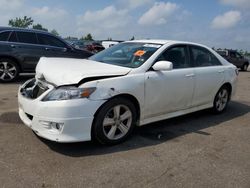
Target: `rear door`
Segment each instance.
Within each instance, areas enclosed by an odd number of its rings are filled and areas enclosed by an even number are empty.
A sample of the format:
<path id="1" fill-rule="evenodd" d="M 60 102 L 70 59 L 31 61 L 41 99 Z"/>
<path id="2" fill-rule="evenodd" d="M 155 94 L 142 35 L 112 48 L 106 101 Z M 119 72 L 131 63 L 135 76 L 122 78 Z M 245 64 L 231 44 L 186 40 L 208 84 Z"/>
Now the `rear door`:
<path id="1" fill-rule="evenodd" d="M 189 47 L 191 55 L 191 59 L 194 65 L 195 83 L 195 87 L 194 94 L 192 102 L 192 106 L 198 106 L 205 105 L 213 101 L 215 95 L 222 84 L 224 80 L 224 71 L 225 71 L 223 66 L 217 58 L 216 58 L 214 54 L 205 48 L 199 46 L 195 46 L 193 45 Z"/>
<path id="2" fill-rule="evenodd" d="M 68 45 L 59 39 L 53 36 L 40 33 L 38 34 L 37 35 L 39 44 L 43 46 L 45 51 L 45 53 L 44 51 L 45 56 L 50 57 L 73 57 L 76 55 L 71 50 Z"/>

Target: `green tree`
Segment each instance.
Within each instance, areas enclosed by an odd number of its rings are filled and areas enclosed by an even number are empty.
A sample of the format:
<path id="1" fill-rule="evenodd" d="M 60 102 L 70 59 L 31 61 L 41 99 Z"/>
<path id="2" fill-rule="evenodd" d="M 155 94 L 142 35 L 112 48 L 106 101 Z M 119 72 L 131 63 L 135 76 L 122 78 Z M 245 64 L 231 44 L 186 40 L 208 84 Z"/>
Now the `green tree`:
<path id="1" fill-rule="evenodd" d="M 49 32 L 54 35 L 59 36 L 59 33 L 54 29 Z"/>
<path id="2" fill-rule="evenodd" d="M 22 18 L 17 18 L 17 17 L 14 19 L 10 19 L 8 25 L 12 27 L 16 27 L 27 28 L 33 24 L 33 19 L 30 17 L 25 16 Z"/>
<path id="3" fill-rule="evenodd" d="M 89 32 L 86 36 L 81 38 L 83 40 L 88 40 L 93 41 L 93 38 L 91 34 Z"/>
<path id="4" fill-rule="evenodd" d="M 33 29 L 41 30 L 46 31 L 48 31 L 48 29 L 44 28 L 43 27 L 41 24 L 35 24 L 37 25 L 33 25 Z"/>

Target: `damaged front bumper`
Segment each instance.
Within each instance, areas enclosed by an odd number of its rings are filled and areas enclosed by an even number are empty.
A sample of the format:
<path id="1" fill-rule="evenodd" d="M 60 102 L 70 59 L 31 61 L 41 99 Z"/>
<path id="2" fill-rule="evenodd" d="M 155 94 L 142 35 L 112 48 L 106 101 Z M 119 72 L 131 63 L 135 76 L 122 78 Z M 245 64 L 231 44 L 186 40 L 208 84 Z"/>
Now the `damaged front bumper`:
<path id="1" fill-rule="evenodd" d="M 40 136 L 49 140 L 60 142 L 73 142 L 86 141 L 91 140 L 91 128 L 94 117 L 94 115 L 97 110 L 105 101 L 101 100 L 91 100 L 87 98 L 70 100 L 56 101 L 42 101 L 42 99 L 55 87 L 47 83 L 34 80 L 29 80 L 23 85 L 19 88 L 18 97 L 19 111 L 19 115 L 24 124 L 31 128 L 36 134 Z"/>

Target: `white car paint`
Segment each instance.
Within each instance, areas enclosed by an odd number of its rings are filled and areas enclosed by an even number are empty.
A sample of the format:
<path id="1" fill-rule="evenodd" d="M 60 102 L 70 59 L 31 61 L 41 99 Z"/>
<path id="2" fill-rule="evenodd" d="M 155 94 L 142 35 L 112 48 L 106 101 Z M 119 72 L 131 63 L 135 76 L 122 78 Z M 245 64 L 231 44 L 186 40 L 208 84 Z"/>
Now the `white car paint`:
<path id="1" fill-rule="evenodd" d="M 50 58 L 48 61 L 48 58 L 42 57 L 39 62 L 39 63 L 36 68 L 36 76 L 39 77 L 44 76 L 48 82 L 50 82 L 58 86 L 63 85 L 68 85 L 77 83 L 81 81 L 82 79 L 91 77 L 104 76 L 111 76 L 124 75 L 130 72 L 131 68 L 129 68 L 113 65 L 90 61 L 90 60 L 73 59 L 63 58 Z"/>
<path id="2" fill-rule="evenodd" d="M 129 43 L 137 42 L 163 45 L 143 64 L 137 68 L 129 68 L 92 61 L 86 60 L 65 59 L 57 58 L 41 58 L 36 70 L 36 79 L 49 87 L 48 90 L 36 99 L 30 99 L 22 95 L 20 91 L 29 81 L 20 87 L 18 94 L 19 108 L 19 113 L 20 117 L 25 124 L 35 131 L 38 135 L 47 139 L 59 142 L 71 142 L 86 141 L 91 139 L 91 129 L 95 113 L 106 101 L 113 97 L 123 94 L 133 96 L 138 102 L 140 109 L 140 113 L 139 126 L 164 119 L 178 116 L 192 112 L 212 107 L 214 98 L 220 87 L 225 83 L 230 83 L 232 87 L 232 96 L 235 92 L 235 88 L 237 79 L 235 72 L 235 66 L 229 63 L 211 49 L 205 46 L 193 43 L 175 41 L 153 40 L 143 40 L 139 41 L 130 41 Z M 200 46 L 207 49 L 217 57 L 222 64 L 221 66 L 187 68 L 175 69 L 168 71 L 148 71 L 153 64 L 156 58 L 166 49 L 171 46 L 178 44 L 188 44 Z M 98 89 L 88 98 L 71 100 L 57 101 L 43 101 L 41 100 L 57 86 L 77 84 L 84 78 L 98 77 L 101 76 L 115 76 L 104 79 L 96 79 L 85 82 L 79 84 L 79 88 L 94 87 Z M 43 122 L 58 122 L 63 124 L 63 128 L 59 131 L 54 130 Z M 27 114 L 33 115 L 32 121 Z"/>
<path id="3" fill-rule="evenodd" d="M 102 46 L 106 49 L 115 45 L 119 43 L 118 41 L 102 41 Z"/>

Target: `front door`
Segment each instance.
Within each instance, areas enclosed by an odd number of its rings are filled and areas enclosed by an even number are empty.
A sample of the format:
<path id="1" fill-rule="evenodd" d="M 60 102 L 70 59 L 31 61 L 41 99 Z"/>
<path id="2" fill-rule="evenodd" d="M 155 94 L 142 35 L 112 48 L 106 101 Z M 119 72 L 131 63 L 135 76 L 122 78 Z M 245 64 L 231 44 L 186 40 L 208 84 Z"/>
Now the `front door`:
<path id="1" fill-rule="evenodd" d="M 194 88 L 194 73 L 187 54 L 188 54 L 187 48 L 184 44 L 183 46 L 176 46 L 166 50 L 165 52 L 161 54 L 157 61 L 165 60 L 173 63 L 173 70 L 167 71 L 157 71 L 151 70 L 145 73 L 145 105 L 144 118 L 146 119 L 151 117 L 163 115 L 167 113 L 174 112 L 180 110 L 187 109 L 191 104 Z"/>

